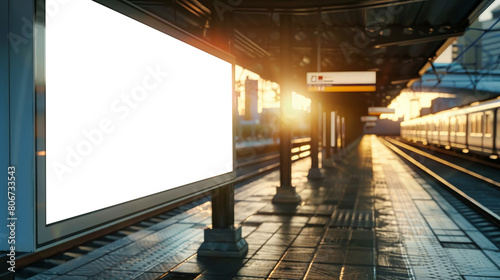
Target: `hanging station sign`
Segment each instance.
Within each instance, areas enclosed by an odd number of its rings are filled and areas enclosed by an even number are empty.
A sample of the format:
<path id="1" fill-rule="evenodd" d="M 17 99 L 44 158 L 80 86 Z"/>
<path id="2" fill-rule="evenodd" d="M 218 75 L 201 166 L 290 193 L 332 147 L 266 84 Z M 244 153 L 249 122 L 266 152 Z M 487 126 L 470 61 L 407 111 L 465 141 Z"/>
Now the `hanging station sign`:
<path id="1" fill-rule="evenodd" d="M 376 122 L 378 120 L 378 116 L 361 116 L 361 122 Z"/>
<path id="2" fill-rule="evenodd" d="M 348 71 L 346 72 L 307 72 L 307 87 L 310 92 L 376 92 L 376 71 Z"/>
<path id="3" fill-rule="evenodd" d="M 372 116 L 379 116 L 382 114 L 393 114 L 395 113 L 395 109 L 394 108 L 380 107 L 369 107 L 368 110 L 368 114 Z"/>

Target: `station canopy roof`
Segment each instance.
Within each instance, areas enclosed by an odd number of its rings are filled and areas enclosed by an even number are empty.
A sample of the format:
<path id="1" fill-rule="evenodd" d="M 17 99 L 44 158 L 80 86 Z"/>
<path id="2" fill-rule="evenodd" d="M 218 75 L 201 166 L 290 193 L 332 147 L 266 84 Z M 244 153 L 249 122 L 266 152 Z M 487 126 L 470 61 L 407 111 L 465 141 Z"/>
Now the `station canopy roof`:
<path id="1" fill-rule="evenodd" d="M 317 71 L 317 61 L 321 60 L 321 71 L 377 71 L 377 92 L 370 95 L 372 105 L 387 105 L 404 88 L 408 87 L 431 67 L 431 63 L 459 36 L 463 34 L 468 27 L 494 0 L 344 0 L 329 1 L 311 0 L 129 0 L 134 4 L 195 35 L 227 50 L 236 57 L 236 63 L 259 74 L 264 78 L 278 82 L 280 78 L 280 15 L 284 14 L 291 15 L 293 19 L 292 65 L 293 63 L 292 79 L 297 82 L 298 91 L 305 90 L 306 72 Z"/>

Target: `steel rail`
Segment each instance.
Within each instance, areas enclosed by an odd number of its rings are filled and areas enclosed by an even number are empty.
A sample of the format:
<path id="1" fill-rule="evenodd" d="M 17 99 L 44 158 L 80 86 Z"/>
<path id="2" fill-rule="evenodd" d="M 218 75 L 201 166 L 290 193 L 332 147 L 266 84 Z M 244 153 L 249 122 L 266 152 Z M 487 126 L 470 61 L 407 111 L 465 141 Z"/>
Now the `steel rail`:
<path id="1" fill-rule="evenodd" d="M 398 148 L 394 145 L 384 139 L 379 138 L 380 141 L 389 148 L 404 159 L 417 167 L 421 170 L 426 173 L 430 176 L 436 181 L 447 188 L 469 205 L 471 206 L 487 218 L 498 226 L 500 226 L 500 217 L 489 209 L 462 191 L 428 168 Z"/>
<path id="2" fill-rule="evenodd" d="M 390 138 L 386 138 L 386 140 L 394 144 L 404 148 L 418 154 L 445 165 L 475 178 L 483 181 L 499 189 L 500 189 L 500 183 L 493 180 L 477 173 L 469 170 L 460 166 L 447 161 L 415 148 L 411 146 Z"/>

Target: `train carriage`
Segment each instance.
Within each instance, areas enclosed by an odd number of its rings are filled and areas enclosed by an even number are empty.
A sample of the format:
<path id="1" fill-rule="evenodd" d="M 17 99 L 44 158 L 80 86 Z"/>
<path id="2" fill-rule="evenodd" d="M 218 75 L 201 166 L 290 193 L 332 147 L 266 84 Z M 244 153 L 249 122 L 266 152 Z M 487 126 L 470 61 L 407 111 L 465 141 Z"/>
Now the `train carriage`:
<path id="1" fill-rule="evenodd" d="M 499 135 L 500 127 L 500 98 L 487 101 L 481 103 L 477 102 L 465 107 L 451 109 L 403 122 L 401 125 L 401 136 L 406 139 L 416 142 L 428 143 L 433 145 L 445 147 L 483 155 L 489 155 L 496 158 L 500 153 L 500 139 Z"/>

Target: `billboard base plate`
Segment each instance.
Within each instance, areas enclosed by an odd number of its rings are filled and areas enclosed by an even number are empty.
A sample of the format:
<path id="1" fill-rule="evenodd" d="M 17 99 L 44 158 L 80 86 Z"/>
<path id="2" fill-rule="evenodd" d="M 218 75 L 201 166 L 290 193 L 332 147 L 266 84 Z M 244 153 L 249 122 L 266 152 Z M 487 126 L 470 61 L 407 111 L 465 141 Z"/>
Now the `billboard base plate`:
<path id="1" fill-rule="evenodd" d="M 248 250 L 248 245 L 244 238 L 242 238 L 242 230 L 240 225 L 239 227 L 231 229 L 205 229 L 204 234 L 204 241 L 198 250 L 198 256 L 213 257 L 219 257 L 240 258 L 245 256 Z"/>

